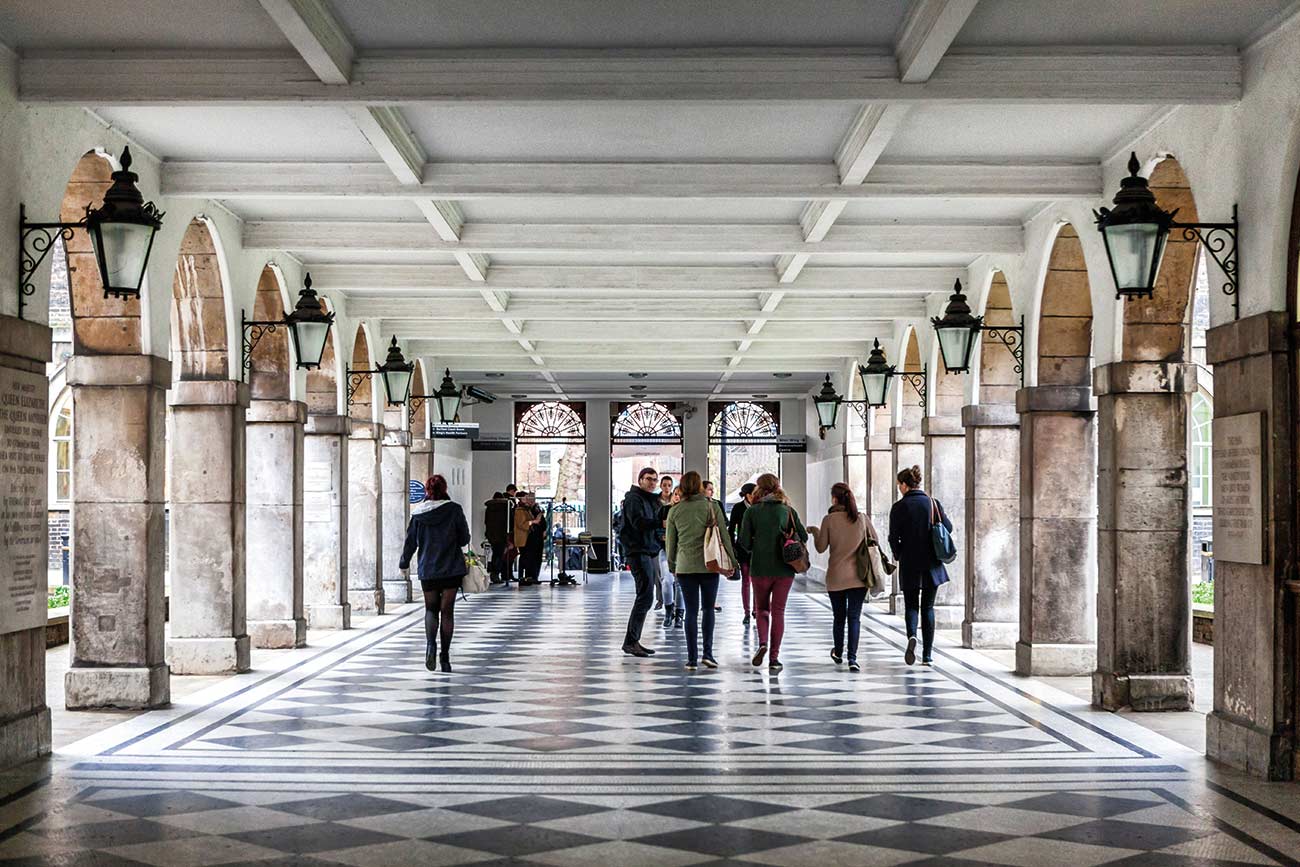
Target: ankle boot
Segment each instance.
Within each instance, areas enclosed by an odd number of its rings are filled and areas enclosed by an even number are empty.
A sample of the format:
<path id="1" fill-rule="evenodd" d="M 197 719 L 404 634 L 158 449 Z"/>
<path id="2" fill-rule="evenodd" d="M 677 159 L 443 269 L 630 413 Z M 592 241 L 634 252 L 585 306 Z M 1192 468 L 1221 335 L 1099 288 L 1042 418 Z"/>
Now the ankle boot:
<path id="1" fill-rule="evenodd" d="M 447 650 L 443 650 L 440 655 L 440 665 L 442 673 L 451 673 L 452 670 L 449 657 L 449 653 Z"/>
<path id="2" fill-rule="evenodd" d="M 428 671 L 436 671 L 435 659 L 437 655 L 438 619 L 438 612 L 426 608 L 424 619 L 426 635 L 426 645 L 425 666 Z"/>

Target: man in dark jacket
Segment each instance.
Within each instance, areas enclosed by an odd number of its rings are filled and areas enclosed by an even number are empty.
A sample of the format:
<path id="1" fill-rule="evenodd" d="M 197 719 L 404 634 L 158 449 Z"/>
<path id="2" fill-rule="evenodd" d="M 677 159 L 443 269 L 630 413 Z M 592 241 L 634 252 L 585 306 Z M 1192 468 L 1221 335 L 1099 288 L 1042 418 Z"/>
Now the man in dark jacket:
<path id="1" fill-rule="evenodd" d="M 496 492 L 491 499 L 484 503 L 485 517 L 484 522 L 485 536 L 491 547 L 491 556 L 489 564 L 489 575 L 491 583 L 496 584 L 509 581 L 510 567 L 506 557 L 510 536 L 510 521 L 513 508 L 511 501 L 504 493 Z"/>
<path id="2" fill-rule="evenodd" d="M 627 492 L 622 503 L 623 525 L 618 536 L 625 552 L 626 566 L 634 577 L 636 596 L 629 620 L 623 648 L 625 654 L 640 657 L 652 656 L 654 651 L 645 648 L 640 641 L 645 618 L 653 604 L 654 594 L 653 589 L 657 579 L 656 558 L 660 549 L 655 533 L 660 527 L 658 518 L 659 496 L 657 492 L 658 476 L 656 470 L 648 467 L 642 469 L 638 475 L 638 484 Z"/>
<path id="3" fill-rule="evenodd" d="M 756 487 L 753 482 L 743 484 L 739 491 L 741 498 L 732 508 L 728 521 L 728 529 L 737 558 L 741 576 L 741 585 L 742 601 L 744 608 L 743 625 L 749 626 L 752 616 L 752 583 L 750 571 L 750 553 L 737 543 L 737 537 L 745 512 L 751 504 L 753 493 Z"/>

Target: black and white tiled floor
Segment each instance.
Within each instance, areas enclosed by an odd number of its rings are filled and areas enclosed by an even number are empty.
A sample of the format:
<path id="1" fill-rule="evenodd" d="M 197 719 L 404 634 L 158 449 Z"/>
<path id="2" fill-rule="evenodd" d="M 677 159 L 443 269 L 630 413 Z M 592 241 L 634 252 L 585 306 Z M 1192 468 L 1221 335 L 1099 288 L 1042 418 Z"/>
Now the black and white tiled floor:
<path id="1" fill-rule="evenodd" d="M 780 676 L 749 668 L 754 635 L 741 627 L 734 584 L 725 591 L 715 650 L 723 668 L 686 673 L 681 630 L 663 630 L 653 614 L 645 638 L 661 652 L 650 660 L 633 660 L 618 653 L 631 595 L 630 579 L 595 576 L 587 587 L 497 590 L 461 603 L 451 676 L 424 671 L 422 622 L 413 608 L 337 640 L 276 673 L 243 675 L 183 706 L 138 718 L 76 745 L 59 757 L 52 774 L 0 799 L 0 865 L 155 865 L 159 867 L 355 865 L 895 865 L 1290 864 L 1300 855 L 1300 823 L 1208 786 L 1199 757 L 1119 717 L 1061 706 L 1064 695 L 1033 681 L 1009 678 L 967 651 L 943 651 L 934 669 L 903 666 L 895 619 L 875 614 L 864 625 L 861 674 L 851 675 L 828 659 L 829 613 L 820 595 L 792 595 Z"/>

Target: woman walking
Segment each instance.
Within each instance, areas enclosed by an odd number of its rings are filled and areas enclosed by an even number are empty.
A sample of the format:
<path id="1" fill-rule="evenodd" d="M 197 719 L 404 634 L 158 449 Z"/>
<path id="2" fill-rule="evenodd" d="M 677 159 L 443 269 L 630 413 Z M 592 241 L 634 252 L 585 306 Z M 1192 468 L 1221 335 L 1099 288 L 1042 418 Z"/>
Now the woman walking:
<path id="1" fill-rule="evenodd" d="M 778 673 L 784 668 L 778 656 L 783 636 L 785 609 L 796 571 L 784 560 L 783 552 L 786 540 L 790 538 L 806 543 L 808 534 L 774 474 L 764 473 L 757 479 L 751 505 L 743 515 L 737 543 L 750 553 L 750 571 L 760 646 L 752 659 L 752 664 L 758 668 L 767 657 L 770 673 Z"/>
<path id="2" fill-rule="evenodd" d="M 726 517 L 718 504 L 704 495 L 699 473 L 691 470 L 682 476 L 680 489 L 682 497 L 680 502 L 669 510 L 666 528 L 667 556 L 685 599 L 685 626 L 688 655 L 686 670 L 695 671 L 699 661 L 709 668 L 718 668 L 713 652 L 713 636 L 719 575 L 706 570 L 704 548 L 706 528 L 711 524 L 717 528 L 717 534 L 734 564 L 735 560 L 734 549 L 725 530 Z M 697 635 L 701 606 L 703 610 L 703 654 L 697 655 Z"/>
<path id="3" fill-rule="evenodd" d="M 681 629 L 684 624 L 685 602 L 682 588 L 674 573 L 665 543 L 659 554 L 659 582 L 665 606 L 663 626 L 667 628 L 674 626 Z M 666 534 L 667 520 L 671 509 L 683 500 L 681 486 L 672 491 L 668 504 L 660 506 L 659 514 L 660 532 Z"/>
<path id="4" fill-rule="evenodd" d="M 890 546 L 898 565 L 899 582 L 905 600 L 905 619 L 908 638 L 904 660 L 909 666 L 915 662 L 916 634 L 919 617 L 923 641 L 922 665 L 931 665 L 935 626 L 934 603 L 938 587 L 950 580 L 945 567 L 936 556 L 931 527 L 936 517 L 951 532 L 952 524 L 940 505 L 921 489 L 922 479 L 920 467 L 914 466 L 898 473 L 898 487 L 902 496 L 891 508 L 888 534 Z"/>
<path id="5" fill-rule="evenodd" d="M 443 672 L 451 672 L 449 651 L 454 629 L 454 608 L 457 594 L 469 569 L 462 549 L 470 543 L 470 533 L 462 507 L 449 499 L 447 480 L 442 475 L 436 474 L 427 479 L 425 500 L 413 507 L 399 567 L 405 573 L 415 552 L 419 551 L 418 575 L 423 593 L 425 608 L 426 653 L 425 664 L 428 670 L 435 671 L 435 655 Z"/>
<path id="6" fill-rule="evenodd" d="M 858 673 L 857 653 L 859 644 L 861 611 L 867 595 L 867 585 L 858 577 L 857 552 L 864 540 L 878 546 L 878 538 L 869 518 L 859 511 L 854 494 L 846 483 L 833 484 L 830 492 L 831 502 L 828 514 L 821 525 L 808 527 L 818 552 L 830 551 L 826 577 L 826 585 L 833 612 L 833 647 L 830 655 L 836 665 L 842 664 L 847 624 L 847 654 L 849 671 Z"/>

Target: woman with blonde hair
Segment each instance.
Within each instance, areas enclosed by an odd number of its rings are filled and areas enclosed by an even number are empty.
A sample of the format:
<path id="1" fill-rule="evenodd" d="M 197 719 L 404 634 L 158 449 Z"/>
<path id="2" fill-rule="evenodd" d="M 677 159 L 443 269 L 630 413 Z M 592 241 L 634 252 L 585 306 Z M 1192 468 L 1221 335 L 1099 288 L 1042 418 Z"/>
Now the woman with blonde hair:
<path id="1" fill-rule="evenodd" d="M 848 669 L 852 672 L 860 671 L 857 659 L 862 608 L 867 596 L 867 587 L 858 574 L 857 553 L 863 542 L 879 547 L 877 534 L 868 517 L 859 510 L 852 489 L 844 482 L 833 484 L 830 492 L 831 506 L 821 526 L 808 526 L 818 552 L 830 552 L 825 581 L 833 612 L 833 645 L 830 655 L 836 666 L 844 661 L 846 625 Z"/>
<path id="2" fill-rule="evenodd" d="M 718 668 L 713 653 L 713 635 L 719 574 L 707 570 L 704 547 L 706 531 L 710 525 L 718 529 L 718 534 L 733 564 L 735 560 L 734 548 L 725 530 L 726 518 L 717 502 L 704 495 L 700 474 L 690 470 L 681 477 L 682 500 L 668 510 L 666 526 L 666 540 L 668 561 L 685 598 L 685 626 L 688 656 L 686 669 L 693 672 L 701 661 L 707 668 Z M 703 610 L 703 654 L 697 656 L 697 627 L 701 606 Z"/>
<path id="3" fill-rule="evenodd" d="M 774 474 L 765 473 L 756 480 L 752 506 L 744 513 L 736 542 L 751 554 L 750 568 L 760 645 L 752 660 L 754 667 L 760 666 L 767 657 L 770 672 L 774 674 L 782 670 L 779 653 L 784 630 L 785 607 L 793 584 L 795 569 L 785 560 L 784 551 L 787 541 L 796 539 L 801 543 L 807 543 L 808 533 Z"/>

